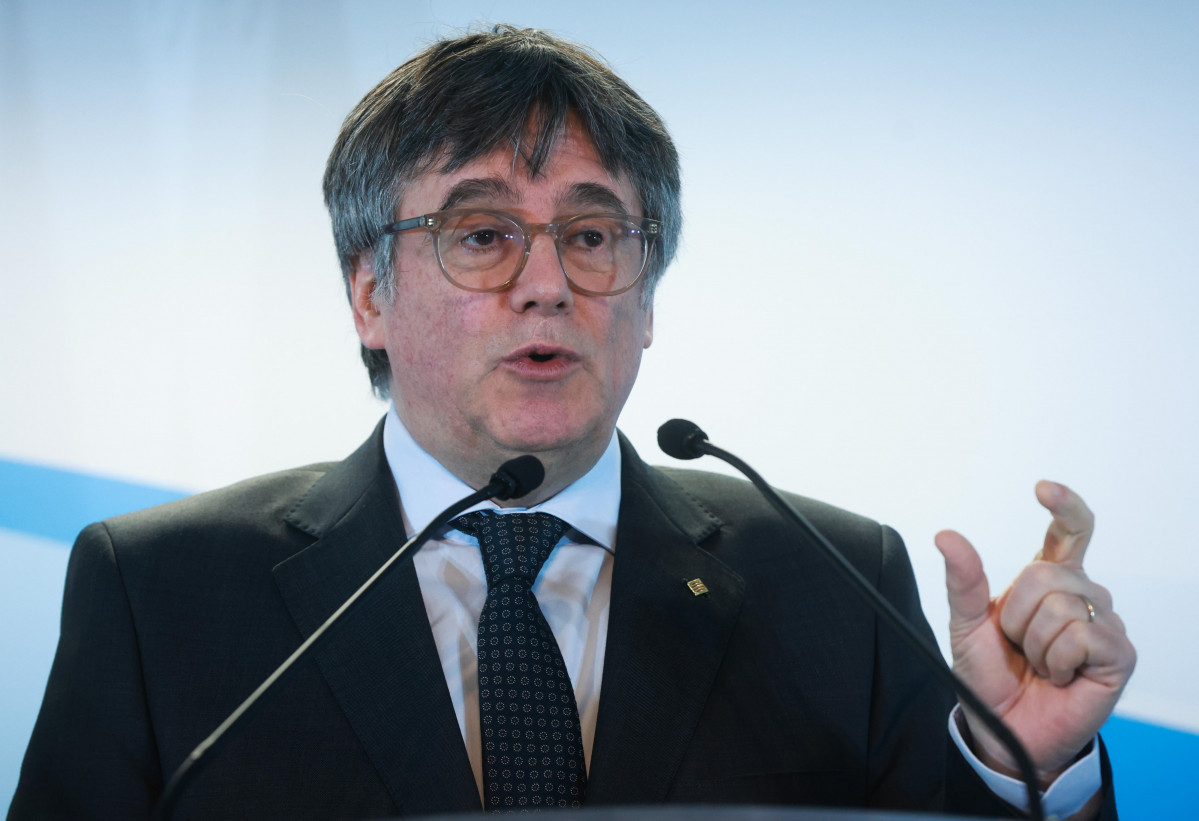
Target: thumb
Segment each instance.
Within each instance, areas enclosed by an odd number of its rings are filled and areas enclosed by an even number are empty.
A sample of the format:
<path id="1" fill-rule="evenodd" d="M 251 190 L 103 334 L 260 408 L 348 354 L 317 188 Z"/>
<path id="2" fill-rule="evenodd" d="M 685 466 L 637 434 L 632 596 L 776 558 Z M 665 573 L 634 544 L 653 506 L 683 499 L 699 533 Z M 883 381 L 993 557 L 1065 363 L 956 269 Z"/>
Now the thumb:
<path id="1" fill-rule="evenodd" d="M 946 582 L 951 621 L 950 628 L 953 633 L 959 631 L 970 632 L 988 617 L 990 602 L 989 585 L 978 553 L 967 539 L 955 531 L 945 530 L 935 535 L 934 542 L 944 559 L 946 571 Z"/>

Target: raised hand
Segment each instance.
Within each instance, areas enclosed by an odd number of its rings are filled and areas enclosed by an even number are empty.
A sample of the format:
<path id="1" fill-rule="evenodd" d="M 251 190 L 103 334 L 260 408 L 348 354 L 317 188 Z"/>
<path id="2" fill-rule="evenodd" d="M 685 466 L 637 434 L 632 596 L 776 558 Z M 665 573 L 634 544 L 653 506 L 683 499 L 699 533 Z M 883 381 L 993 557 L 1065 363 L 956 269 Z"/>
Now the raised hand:
<path id="1" fill-rule="evenodd" d="M 1060 484 L 1042 480 L 1036 487 L 1037 500 L 1053 515 L 1042 549 L 1003 594 L 992 600 L 980 557 L 968 540 L 954 531 L 939 532 L 934 539 L 945 560 L 950 611 L 950 636 L 955 671 L 1003 719 L 1024 744 L 1034 762 L 1043 788 L 1069 766 L 1109 716 L 1135 665 L 1136 654 L 1119 616 L 1113 610 L 1110 592 L 1085 576 L 1082 561 L 1093 530 L 1094 516 L 1077 494 Z M 1011 774 L 1017 773 L 1012 758 L 978 720 L 966 712 L 976 754 L 992 769 Z"/>

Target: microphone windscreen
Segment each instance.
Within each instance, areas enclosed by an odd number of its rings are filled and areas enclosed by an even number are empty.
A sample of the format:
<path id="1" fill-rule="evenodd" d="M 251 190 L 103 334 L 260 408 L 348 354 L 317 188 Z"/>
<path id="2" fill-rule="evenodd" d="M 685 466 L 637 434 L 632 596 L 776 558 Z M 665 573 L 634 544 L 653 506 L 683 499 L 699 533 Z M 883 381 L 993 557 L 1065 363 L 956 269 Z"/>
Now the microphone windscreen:
<path id="1" fill-rule="evenodd" d="M 522 497 L 530 493 L 542 483 L 545 473 L 543 465 L 538 458 L 532 455 L 523 455 L 503 463 L 491 478 L 491 484 L 503 484 L 503 489 L 492 497 L 502 500 Z"/>
<path id="2" fill-rule="evenodd" d="M 694 423 L 688 420 L 675 418 L 666 422 L 658 430 L 658 443 L 660 447 L 666 454 L 678 459 L 685 460 L 693 459 L 704 455 L 703 451 L 699 448 L 699 444 L 707 440 L 707 435 Z"/>

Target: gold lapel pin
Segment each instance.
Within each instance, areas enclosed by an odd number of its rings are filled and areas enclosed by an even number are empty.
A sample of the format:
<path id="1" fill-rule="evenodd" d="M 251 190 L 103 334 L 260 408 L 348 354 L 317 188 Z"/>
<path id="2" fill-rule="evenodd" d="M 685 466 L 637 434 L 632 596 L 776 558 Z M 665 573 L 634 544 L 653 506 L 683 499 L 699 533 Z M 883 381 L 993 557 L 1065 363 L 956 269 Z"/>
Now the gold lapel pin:
<path id="1" fill-rule="evenodd" d="M 694 596 L 706 595 L 710 592 L 700 577 L 685 582 L 688 588 L 690 589 Z"/>

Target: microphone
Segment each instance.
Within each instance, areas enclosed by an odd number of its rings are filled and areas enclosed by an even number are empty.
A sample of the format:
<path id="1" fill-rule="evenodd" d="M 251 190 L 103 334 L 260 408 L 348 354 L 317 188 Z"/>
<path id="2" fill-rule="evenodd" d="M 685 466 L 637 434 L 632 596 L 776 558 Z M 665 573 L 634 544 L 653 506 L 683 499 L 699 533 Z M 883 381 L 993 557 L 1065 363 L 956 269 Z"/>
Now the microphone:
<path id="1" fill-rule="evenodd" d="M 232 737 L 231 731 L 258 705 L 263 695 L 296 668 L 296 664 L 305 657 L 330 634 L 333 627 L 363 599 L 365 595 L 388 573 L 409 550 L 415 552 L 452 519 L 475 504 L 490 498 L 501 500 L 523 497 L 539 487 L 544 478 L 544 468 L 537 456 L 523 455 L 503 463 L 491 477 L 487 485 L 446 508 L 418 533 L 406 542 L 336 610 L 204 740 L 194 749 L 172 775 L 154 808 L 152 818 L 161 821 L 170 817 L 170 812 L 187 784 L 196 776 L 217 748 Z"/>
<path id="2" fill-rule="evenodd" d="M 688 420 L 671 419 L 658 429 L 658 445 L 668 455 L 685 461 L 704 455 L 712 455 L 732 465 L 744 474 L 781 515 L 813 538 L 832 567 L 854 590 L 916 653 L 942 682 L 952 689 L 962 704 L 974 712 L 1005 746 L 1015 759 L 1027 792 L 1031 819 L 1044 821 L 1043 809 L 1033 763 L 1020 741 L 1011 731 L 946 664 L 938 649 L 929 645 L 887 599 L 880 594 L 870 583 L 803 514 L 780 495 L 750 466 L 734 455 L 712 444 L 699 426 Z"/>
<path id="3" fill-rule="evenodd" d="M 524 455 L 505 462 L 490 478 L 489 484 L 478 492 L 490 491 L 487 497 L 502 500 L 524 497 L 541 485 L 545 474 L 544 467 L 539 459 L 532 455 Z"/>
<path id="4" fill-rule="evenodd" d="M 688 420 L 675 418 L 668 421 L 659 428 L 657 438 L 660 448 L 668 455 L 681 460 L 688 460 L 697 458 L 703 455 L 702 445 L 706 443 L 707 435 L 694 423 Z"/>

